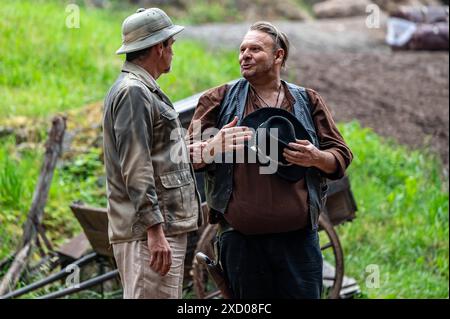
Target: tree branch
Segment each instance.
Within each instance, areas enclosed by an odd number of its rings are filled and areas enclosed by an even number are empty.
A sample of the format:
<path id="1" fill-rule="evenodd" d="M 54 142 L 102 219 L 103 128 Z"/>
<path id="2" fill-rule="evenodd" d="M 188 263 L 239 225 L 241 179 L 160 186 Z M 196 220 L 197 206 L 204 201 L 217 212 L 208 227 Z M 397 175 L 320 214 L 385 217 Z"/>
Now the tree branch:
<path id="1" fill-rule="evenodd" d="M 55 116 L 52 121 L 52 125 L 46 145 L 46 150 L 44 160 L 38 181 L 36 186 L 28 216 L 23 228 L 23 238 L 13 262 L 0 283 L 0 296 L 5 294 L 15 287 L 20 277 L 28 262 L 32 246 L 37 235 L 39 226 L 42 220 L 44 212 L 44 208 L 47 200 L 52 178 L 57 161 L 62 149 L 62 145 L 66 123 L 66 118 L 59 116 Z"/>

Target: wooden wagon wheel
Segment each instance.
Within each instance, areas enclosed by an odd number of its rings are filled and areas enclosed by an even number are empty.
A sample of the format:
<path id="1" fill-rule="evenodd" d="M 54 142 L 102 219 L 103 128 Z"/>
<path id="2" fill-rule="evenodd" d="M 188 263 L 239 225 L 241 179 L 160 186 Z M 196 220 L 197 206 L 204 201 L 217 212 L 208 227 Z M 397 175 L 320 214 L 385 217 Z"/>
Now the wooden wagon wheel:
<path id="1" fill-rule="evenodd" d="M 319 230 L 324 230 L 327 236 L 328 241 L 323 245 L 321 245 L 321 250 L 323 252 L 331 248 L 334 256 L 334 261 L 335 273 L 331 276 L 328 275 L 323 278 L 324 281 L 332 282 L 331 286 L 326 292 L 323 297 L 334 299 L 339 298 L 340 290 L 341 290 L 344 273 L 344 269 L 343 254 L 339 239 L 335 231 L 333 226 L 325 214 L 321 214 L 319 218 Z M 220 292 L 208 276 L 207 269 L 194 258 L 193 263 L 193 280 L 194 292 L 197 298 L 202 299 L 208 299 L 220 296 Z M 215 257 L 213 245 L 216 237 L 217 227 L 216 225 L 207 225 L 198 242 L 194 255 L 198 252 L 203 252 L 212 259 Z"/>
<path id="2" fill-rule="evenodd" d="M 326 250 L 332 248 L 333 260 L 327 260 L 324 255 L 324 261 L 333 262 L 334 271 L 324 271 L 323 278 L 323 283 L 331 283 L 329 289 L 324 289 L 324 298 L 335 299 L 339 299 L 344 275 L 344 262 L 342 248 L 340 243 L 339 238 L 335 230 L 333 225 L 326 214 L 322 213 L 319 217 L 319 230 L 323 230 L 327 236 L 326 244 L 321 244 L 322 255 L 326 254 Z"/>

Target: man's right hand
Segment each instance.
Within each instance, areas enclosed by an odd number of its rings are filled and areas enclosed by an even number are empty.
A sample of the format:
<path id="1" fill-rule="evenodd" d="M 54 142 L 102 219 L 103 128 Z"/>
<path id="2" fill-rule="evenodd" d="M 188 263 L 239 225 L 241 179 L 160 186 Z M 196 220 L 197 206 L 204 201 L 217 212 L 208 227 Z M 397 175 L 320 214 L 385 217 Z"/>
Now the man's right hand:
<path id="1" fill-rule="evenodd" d="M 158 224 L 151 227 L 147 229 L 147 239 L 148 247 L 150 255 L 150 265 L 151 269 L 158 273 L 162 276 L 164 276 L 169 272 L 172 262 L 172 252 L 169 244 L 165 236 L 163 231 L 162 224 Z"/>
<path id="2" fill-rule="evenodd" d="M 244 142 L 252 138 L 253 132 L 250 128 L 243 126 L 236 126 L 239 117 L 235 116 L 233 120 L 229 123 L 224 126 L 220 130 L 208 143 L 205 148 L 208 156 L 214 156 L 221 153 L 227 153 L 242 149 L 245 147 Z"/>

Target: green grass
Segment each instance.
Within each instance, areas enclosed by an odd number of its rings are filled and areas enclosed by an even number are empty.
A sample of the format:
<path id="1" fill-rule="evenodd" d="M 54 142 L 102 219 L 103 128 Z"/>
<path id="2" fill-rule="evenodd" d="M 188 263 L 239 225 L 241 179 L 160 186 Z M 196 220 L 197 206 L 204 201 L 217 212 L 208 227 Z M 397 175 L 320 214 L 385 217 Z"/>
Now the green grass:
<path id="1" fill-rule="evenodd" d="M 295 4 L 312 18 L 314 18 L 313 3 L 313 1 L 309 0 L 291 0 L 291 2 L 293 2 Z"/>
<path id="2" fill-rule="evenodd" d="M 10 1 L 0 5 L 0 33 L 0 47 L 4 49 L 0 51 L 0 109 L 3 115 L 8 117 L 20 115 L 33 116 L 42 116 L 74 108 L 103 99 L 108 89 L 119 73 L 124 58 L 114 55 L 121 43 L 121 25 L 124 18 L 132 13 L 131 9 L 103 10 L 80 7 L 80 28 L 67 28 L 65 24 L 67 14 L 63 5 L 55 1 Z M 237 76 L 239 71 L 234 65 L 237 55 L 233 53 L 219 55 L 208 52 L 198 43 L 187 42 L 180 39 L 174 46 L 175 54 L 172 73 L 161 78 L 161 86 L 174 101 L 186 97 L 192 92 L 196 92 L 229 80 Z"/>
<path id="3" fill-rule="evenodd" d="M 10 154 L 15 144 L 12 140 L 3 140 L 0 146 L 0 239 L 0 260 L 15 249 L 17 242 L 17 236 L 21 231 L 21 225 L 24 223 L 23 214 L 27 209 L 29 204 L 23 200 L 28 199 L 32 197 L 34 184 L 37 177 L 35 169 L 36 161 L 31 153 L 28 152 L 23 154 L 20 160 L 13 158 Z"/>
<path id="4" fill-rule="evenodd" d="M 193 42 L 181 42 L 175 44 L 175 55 L 172 65 L 173 71 L 166 75 L 162 75 L 158 82 L 162 88 L 168 95 L 174 101 L 187 97 L 193 94 L 234 79 L 240 76 L 237 53 L 233 52 L 213 53 L 207 53 L 201 44 Z"/>
<path id="5" fill-rule="evenodd" d="M 178 23 L 189 25 L 220 22 L 237 22 L 243 20 L 243 15 L 237 8 L 233 0 L 196 0 L 190 2 L 187 9 L 187 13 L 183 14 L 178 14 Z M 171 8 L 164 8 L 167 12 L 171 13 Z M 176 12 L 173 13 L 177 16 Z"/>
<path id="6" fill-rule="evenodd" d="M 242 22 L 246 20 L 245 16 L 253 16 L 255 13 L 242 11 L 236 3 L 236 0 L 194 0 L 186 2 L 188 3 L 186 10 L 187 14 L 180 14 L 175 10 L 173 10 L 169 7 L 164 8 L 168 12 L 174 15 L 180 23 L 183 23 L 188 25 L 219 22 Z M 307 0 L 282 0 L 283 3 L 292 5 L 291 7 L 297 7 L 304 12 L 310 17 L 314 17 L 312 6 Z M 267 7 L 270 1 L 264 0 L 253 0 L 250 5 L 262 8 Z M 275 20 L 282 20 L 289 19 L 284 15 L 279 13 L 278 16 L 273 18 Z M 256 16 L 253 21 L 247 21 L 250 22 L 254 22 L 257 20 L 267 20 L 269 17 L 262 16 L 258 18 Z M 240 1 L 240 6 L 246 8 L 248 5 L 244 1 Z M 274 1 L 272 2 L 271 6 L 276 6 Z"/>
<path id="7" fill-rule="evenodd" d="M 361 128 L 357 122 L 340 125 L 340 130 L 356 156 L 348 171 L 352 184 L 352 188 L 358 207 L 357 218 L 351 223 L 344 224 L 337 229 L 344 248 L 345 265 L 347 275 L 355 277 L 361 286 L 364 296 L 371 298 L 449 298 L 449 204 L 448 179 L 443 181 L 441 175 L 442 165 L 435 157 L 421 150 L 411 151 L 390 141 L 384 140 L 368 129 Z M 377 265 L 380 271 L 380 288 L 367 288 L 366 281 L 370 273 L 366 267 L 372 264 Z"/>
<path id="8" fill-rule="evenodd" d="M 80 200 L 95 206 L 106 207 L 105 182 L 103 176 L 103 166 L 99 149 L 92 148 L 87 154 L 83 154 L 59 164 L 55 170 L 45 209 L 44 220 L 44 225 L 51 240 L 59 244 L 81 230 L 69 208 L 69 204 L 76 200 Z M 0 260 L 14 251 L 22 232 L 21 227 L 25 221 L 32 199 L 33 194 L 41 167 L 43 158 L 43 148 L 19 152 L 15 151 L 15 142 L 11 139 L 1 139 L 0 148 Z"/>

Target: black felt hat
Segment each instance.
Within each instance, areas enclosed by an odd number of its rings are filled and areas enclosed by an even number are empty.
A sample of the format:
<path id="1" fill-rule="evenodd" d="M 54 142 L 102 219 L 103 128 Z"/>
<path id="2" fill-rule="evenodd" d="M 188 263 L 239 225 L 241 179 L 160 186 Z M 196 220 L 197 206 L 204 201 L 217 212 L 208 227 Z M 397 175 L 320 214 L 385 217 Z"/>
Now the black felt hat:
<path id="1" fill-rule="evenodd" d="M 264 107 L 253 112 L 244 118 L 240 125 L 252 128 L 256 131 L 252 139 L 248 141 L 247 147 L 257 153 L 257 157 L 261 165 L 267 165 L 271 162 L 275 162 L 277 166 L 276 174 L 280 177 L 291 182 L 296 182 L 304 178 L 307 168 L 290 163 L 284 158 L 283 153 L 284 148 L 289 148 L 288 143 L 297 141 L 295 139 L 312 141 L 310 136 L 304 127 L 300 122 L 292 113 L 280 108 Z"/>

